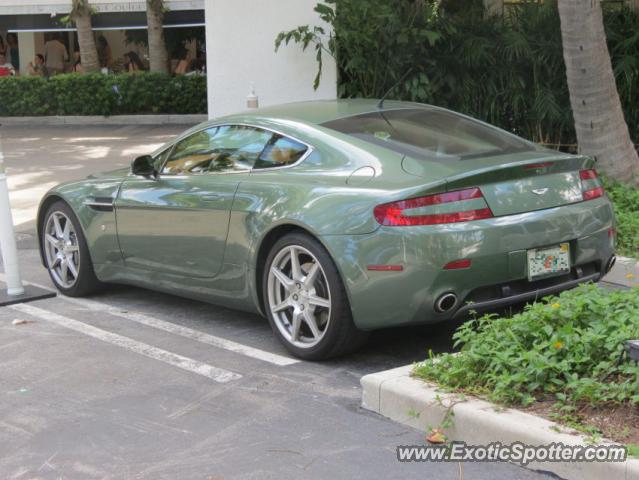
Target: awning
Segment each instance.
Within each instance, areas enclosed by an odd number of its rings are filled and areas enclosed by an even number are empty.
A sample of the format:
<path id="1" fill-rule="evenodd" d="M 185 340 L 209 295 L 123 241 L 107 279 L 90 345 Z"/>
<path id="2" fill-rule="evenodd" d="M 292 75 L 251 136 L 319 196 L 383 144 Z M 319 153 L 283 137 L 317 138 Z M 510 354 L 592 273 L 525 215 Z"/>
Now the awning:
<path id="1" fill-rule="evenodd" d="M 14 15 L 0 16 L 0 30 L 5 30 L 9 32 L 26 32 L 75 31 L 74 27 L 63 24 L 61 20 L 65 15 L 54 16 L 37 14 L 39 15 Z M 147 29 L 146 12 L 141 12 L 130 12 L 102 13 L 92 16 L 93 30 L 116 30 Z M 205 26 L 204 15 L 204 10 L 181 10 L 179 11 L 170 11 L 165 14 L 164 21 L 164 28 L 194 27 Z"/>

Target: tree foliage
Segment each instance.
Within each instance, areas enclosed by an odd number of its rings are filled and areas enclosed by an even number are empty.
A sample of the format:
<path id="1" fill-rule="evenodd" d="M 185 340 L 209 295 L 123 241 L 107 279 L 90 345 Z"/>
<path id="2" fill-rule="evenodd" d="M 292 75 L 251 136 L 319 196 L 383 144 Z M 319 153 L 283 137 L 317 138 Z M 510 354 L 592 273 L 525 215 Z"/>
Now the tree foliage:
<path id="1" fill-rule="evenodd" d="M 356 0 L 331 0 L 317 5 L 316 9 L 322 21 L 330 25 L 330 29 L 320 26 L 303 26 L 278 34 L 276 48 L 291 42 L 315 49 L 320 67 L 322 54 L 328 54 L 336 59 L 339 73 L 338 92 L 341 97 L 379 98 L 412 67 L 413 71 L 391 93 L 390 97 L 440 105 L 484 120 L 535 141 L 567 150 L 575 149 L 576 139 L 563 58 L 560 25 L 556 1 L 550 0 L 541 5 L 527 4 L 510 7 L 506 16 L 490 16 L 478 6 L 463 8 L 464 2 L 427 0 L 374 0 L 363 2 Z M 631 135 L 636 143 L 639 139 L 639 13 L 626 8 L 605 10 L 605 23 L 616 80 Z"/>

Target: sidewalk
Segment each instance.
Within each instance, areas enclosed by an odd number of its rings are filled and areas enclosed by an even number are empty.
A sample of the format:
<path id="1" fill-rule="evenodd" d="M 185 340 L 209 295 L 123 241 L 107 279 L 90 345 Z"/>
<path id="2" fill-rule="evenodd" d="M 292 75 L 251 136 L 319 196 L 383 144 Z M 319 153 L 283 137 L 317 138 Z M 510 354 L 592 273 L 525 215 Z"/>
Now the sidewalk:
<path id="1" fill-rule="evenodd" d="M 612 270 L 606 275 L 602 281 L 605 283 L 619 287 L 632 287 L 639 286 L 639 261 L 632 258 L 624 257 L 617 257 L 616 263 Z"/>

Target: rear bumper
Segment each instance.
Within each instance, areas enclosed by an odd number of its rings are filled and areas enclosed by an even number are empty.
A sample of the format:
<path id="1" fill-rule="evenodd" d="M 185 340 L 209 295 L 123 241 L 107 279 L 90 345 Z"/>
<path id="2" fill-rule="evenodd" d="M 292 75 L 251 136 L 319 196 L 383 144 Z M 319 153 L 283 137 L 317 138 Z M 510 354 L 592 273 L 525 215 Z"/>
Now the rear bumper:
<path id="1" fill-rule="evenodd" d="M 535 301 L 545 296 L 557 294 L 563 291 L 577 287 L 579 284 L 598 281 L 601 277 L 603 273 L 597 272 L 592 274 L 563 282 L 550 286 L 531 290 L 524 293 L 515 294 L 489 300 L 473 303 L 466 304 L 457 309 L 452 316 L 452 318 L 464 318 L 472 312 L 483 313 L 492 310 L 527 302 Z"/>
<path id="2" fill-rule="evenodd" d="M 433 323 L 465 315 L 471 310 L 484 311 L 531 300 L 572 288 L 581 283 L 599 280 L 607 263 L 614 253 L 614 244 L 608 233 L 615 224 L 611 204 L 605 197 L 594 200 L 556 208 L 470 222 L 437 226 L 403 227 L 382 227 L 372 234 L 345 236 L 323 236 L 322 240 L 336 262 L 348 293 L 355 323 L 360 328 L 366 330 L 402 325 Z M 569 241 L 573 270 L 570 275 L 533 282 L 527 282 L 527 249 L 552 245 Z M 459 298 L 455 307 L 445 312 L 436 312 L 434 305 L 437 299 L 446 292 L 452 292 Z M 459 259 L 472 259 L 471 268 L 443 271 L 444 264 Z M 367 265 L 402 265 L 403 271 L 367 271 Z"/>

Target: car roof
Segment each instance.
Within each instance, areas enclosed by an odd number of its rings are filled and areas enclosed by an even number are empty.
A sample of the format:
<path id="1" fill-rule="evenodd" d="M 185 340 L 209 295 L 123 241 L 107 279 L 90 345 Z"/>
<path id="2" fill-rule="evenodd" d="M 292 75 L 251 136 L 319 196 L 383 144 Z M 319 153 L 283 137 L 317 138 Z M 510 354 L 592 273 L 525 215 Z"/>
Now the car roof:
<path id="1" fill-rule="evenodd" d="M 378 111 L 379 99 L 338 99 L 336 100 L 325 100 L 298 102 L 267 107 L 246 111 L 217 120 L 233 121 L 245 120 L 249 118 L 274 119 L 291 120 L 311 124 L 321 124 L 342 118 L 371 112 Z M 423 108 L 427 105 L 408 102 L 386 100 L 383 105 L 383 110 L 392 110 L 406 108 Z"/>

